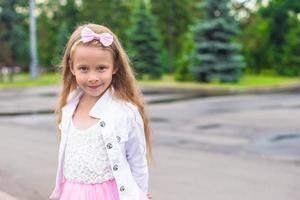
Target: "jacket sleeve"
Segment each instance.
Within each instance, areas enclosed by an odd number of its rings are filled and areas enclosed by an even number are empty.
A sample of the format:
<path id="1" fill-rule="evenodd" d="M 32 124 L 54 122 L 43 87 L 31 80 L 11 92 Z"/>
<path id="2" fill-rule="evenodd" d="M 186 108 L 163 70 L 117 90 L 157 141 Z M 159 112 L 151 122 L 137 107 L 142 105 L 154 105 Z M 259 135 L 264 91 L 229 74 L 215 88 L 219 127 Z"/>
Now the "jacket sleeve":
<path id="1" fill-rule="evenodd" d="M 144 128 L 143 121 L 141 116 L 136 107 L 133 110 L 133 114 L 128 118 L 129 120 L 128 124 L 130 125 L 129 128 L 128 140 L 126 144 L 126 157 L 130 167 L 133 176 L 136 182 L 140 188 L 143 192 L 147 192 L 148 190 L 148 167 L 146 153 L 146 146 Z"/>

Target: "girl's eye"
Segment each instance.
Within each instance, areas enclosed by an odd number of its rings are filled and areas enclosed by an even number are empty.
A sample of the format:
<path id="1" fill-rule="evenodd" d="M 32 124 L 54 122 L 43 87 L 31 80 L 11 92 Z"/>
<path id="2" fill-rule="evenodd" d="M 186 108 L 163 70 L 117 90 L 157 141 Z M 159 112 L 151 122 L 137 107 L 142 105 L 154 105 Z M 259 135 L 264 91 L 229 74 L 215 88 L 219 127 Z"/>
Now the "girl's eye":
<path id="1" fill-rule="evenodd" d="M 108 67 L 104 66 L 99 66 L 98 68 L 97 66 L 97 71 L 101 71 L 99 72 L 106 71 L 104 70 Z"/>
<path id="2" fill-rule="evenodd" d="M 78 69 L 82 72 L 87 72 L 88 70 L 88 68 L 86 67 L 81 67 Z"/>

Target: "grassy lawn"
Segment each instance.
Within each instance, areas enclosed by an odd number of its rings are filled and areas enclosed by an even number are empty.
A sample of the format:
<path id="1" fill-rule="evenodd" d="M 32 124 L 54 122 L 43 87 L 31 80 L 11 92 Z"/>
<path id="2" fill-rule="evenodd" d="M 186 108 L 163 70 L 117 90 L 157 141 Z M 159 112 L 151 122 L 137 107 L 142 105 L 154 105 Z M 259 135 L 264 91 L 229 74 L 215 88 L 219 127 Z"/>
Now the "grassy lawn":
<path id="1" fill-rule="evenodd" d="M 34 79 L 30 79 L 30 75 L 28 74 L 22 73 L 14 76 L 14 80 L 13 82 L 9 82 L 8 80 L 3 81 L 5 82 L 0 82 L 0 88 L 9 87 L 20 87 L 39 86 L 43 86 L 59 84 L 59 75 L 57 74 L 44 74 L 39 77 L 40 78 Z"/>
<path id="2" fill-rule="evenodd" d="M 138 82 L 140 83 L 140 84 L 145 86 L 149 85 L 154 86 L 168 86 L 189 87 L 235 87 L 240 88 L 261 87 L 267 86 L 282 85 L 300 83 L 300 78 L 298 77 L 283 77 L 272 75 L 245 75 L 241 80 L 239 83 L 221 83 L 217 82 L 207 83 L 183 82 L 178 82 L 174 80 L 172 76 L 168 75 L 163 76 L 163 77 L 161 81 L 144 80 Z"/>
<path id="3" fill-rule="evenodd" d="M 296 77 L 292 78 L 288 77 L 281 77 L 273 75 L 245 75 L 239 83 L 220 83 L 216 82 L 210 83 L 205 83 L 183 82 L 176 82 L 171 75 L 164 75 L 162 80 L 142 80 L 138 83 L 143 86 L 151 86 L 162 87 L 166 86 L 175 87 L 237 87 L 239 88 L 260 87 L 276 85 L 283 85 L 287 84 L 300 83 L 300 78 Z M 60 82 L 60 76 L 57 74 L 45 74 L 41 75 L 38 79 L 32 80 L 28 74 L 19 74 L 15 75 L 14 82 L 7 82 L 9 81 L 0 82 L 0 88 L 9 87 L 22 87 L 35 86 L 58 85 Z"/>

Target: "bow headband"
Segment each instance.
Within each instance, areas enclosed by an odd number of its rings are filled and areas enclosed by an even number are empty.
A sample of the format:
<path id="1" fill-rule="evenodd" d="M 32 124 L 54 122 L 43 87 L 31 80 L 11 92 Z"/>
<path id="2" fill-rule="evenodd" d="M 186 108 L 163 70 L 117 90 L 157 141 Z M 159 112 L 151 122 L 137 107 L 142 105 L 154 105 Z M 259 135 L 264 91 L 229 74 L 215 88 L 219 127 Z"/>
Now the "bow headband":
<path id="1" fill-rule="evenodd" d="M 113 36 L 109 33 L 104 33 L 98 34 L 94 32 L 89 28 L 88 27 L 84 27 L 81 31 L 81 41 L 84 43 L 89 42 L 93 40 L 97 40 L 103 44 L 106 47 L 112 44 L 113 42 Z"/>

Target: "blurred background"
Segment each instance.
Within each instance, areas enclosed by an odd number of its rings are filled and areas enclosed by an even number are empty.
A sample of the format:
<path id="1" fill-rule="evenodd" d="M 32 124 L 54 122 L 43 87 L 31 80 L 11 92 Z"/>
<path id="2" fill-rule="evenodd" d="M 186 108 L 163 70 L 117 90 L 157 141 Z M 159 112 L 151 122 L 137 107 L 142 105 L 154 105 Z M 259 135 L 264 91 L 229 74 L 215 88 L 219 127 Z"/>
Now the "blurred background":
<path id="1" fill-rule="evenodd" d="M 263 75 L 271 77 L 283 76 L 292 78 L 299 77 L 299 37 L 300 27 L 299 17 L 300 2 L 289 0 L 204 0 L 200 1 L 190 0 L 175 1 L 137 0 L 113 0 L 109 1 L 79 0 L 36 0 L 34 8 L 30 7 L 29 1 L 21 0 L 0 0 L 0 26 L 1 30 L 0 39 L 1 43 L 0 66 L 9 68 L 14 67 L 15 72 L 29 72 L 31 62 L 30 33 L 36 36 L 36 44 L 31 44 L 36 48 L 38 64 L 38 73 L 55 72 L 60 62 L 65 45 L 69 36 L 78 24 L 90 22 L 106 25 L 118 35 L 130 57 L 139 78 L 145 78 L 158 79 L 170 75 L 172 80 L 189 81 L 195 80 L 203 82 L 235 82 L 244 81 L 253 75 Z M 36 18 L 31 23 L 36 23 L 34 31 L 30 32 L 30 10 Z M 2 75 L 8 69 L 2 69 Z M 36 72 L 31 72 L 35 76 Z"/>
<path id="2" fill-rule="evenodd" d="M 54 186 L 58 146 L 54 110 L 60 86 L 59 66 L 66 43 L 70 35 L 77 25 L 90 22 L 107 26 L 118 36 L 130 59 L 145 98 L 152 123 L 155 163 L 150 169 L 150 191 L 157 200 L 174 200 L 186 198 L 219 200 L 250 199 L 295 200 L 300 198 L 300 100 L 300 1 L 288 0 L 140 0 L 0 0 L 0 200 L 10 199 L 33 200 L 47 199 Z"/>

